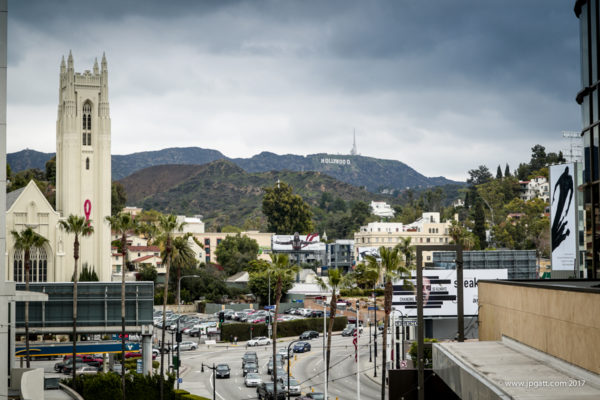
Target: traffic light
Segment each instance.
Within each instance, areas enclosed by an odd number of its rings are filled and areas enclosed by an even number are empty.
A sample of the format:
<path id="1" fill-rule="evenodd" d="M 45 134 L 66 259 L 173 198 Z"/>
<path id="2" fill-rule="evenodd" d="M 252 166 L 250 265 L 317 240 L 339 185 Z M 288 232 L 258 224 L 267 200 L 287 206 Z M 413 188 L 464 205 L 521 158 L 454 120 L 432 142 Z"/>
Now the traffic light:
<path id="1" fill-rule="evenodd" d="M 219 322 L 222 323 L 224 322 L 225 318 L 225 314 L 222 310 L 220 313 L 219 311 Z"/>
<path id="2" fill-rule="evenodd" d="M 181 343 L 182 341 L 182 334 L 181 332 L 177 332 L 176 335 L 176 341 L 177 343 Z"/>
<path id="3" fill-rule="evenodd" d="M 265 318 L 265 322 L 268 326 L 271 322 L 271 318 L 270 314 L 267 314 Z"/>
<path id="4" fill-rule="evenodd" d="M 173 355 L 173 368 L 175 369 L 179 369 L 180 363 L 180 362 L 179 358 L 175 355 Z"/>

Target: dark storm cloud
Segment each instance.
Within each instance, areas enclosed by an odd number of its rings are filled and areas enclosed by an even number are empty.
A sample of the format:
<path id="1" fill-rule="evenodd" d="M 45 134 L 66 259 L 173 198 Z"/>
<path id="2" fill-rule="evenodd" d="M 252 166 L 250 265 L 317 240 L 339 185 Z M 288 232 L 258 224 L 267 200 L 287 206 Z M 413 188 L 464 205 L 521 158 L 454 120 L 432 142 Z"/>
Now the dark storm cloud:
<path id="1" fill-rule="evenodd" d="M 350 148 L 352 128 L 357 128 L 360 151 L 365 155 L 403 160 L 424 174 L 464 177 L 466 171 L 484 162 L 492 166 L 508 161 L 513 166 L 529 157 L 529 148 L 539 142 L 554 151 L 561 146 L 560 131 L 579 129 L 579 112 L 573 99 L 579 87 L 579 44 L 572 2 L 560 0 L 500 1 L 393 1 L 111 1 L 98 2 L 74 1 L 50 2 L 44 1 L 10 2 L 9 13 L 9 106 L 13 106 L 14 130 L 53 130 L 59 57 L 73 49 L 76 70 L 90 69 L 94 58 L 106 50 L 111 74 L 111 108 L 113 123 L 113 152 L 118 153 L 187 145 L 215 148 L 231 156 L 249 156 L 263 149 L 283 153 L 347 152 Z M 33 111 L 43 114 L 45 122 L 33 127 L 19 117 Z M 144 127 L 146 142 L 140 143 L 124 133 Z M 10 152 L 26 146 L 21 142 L 9 140 Z M 164 142 L 164 130 L 170 131 L 170 143 Z M 54 146 L 51 134 L 42 144 Z M 138 126 L 129 122 L 134 115 Z"/>

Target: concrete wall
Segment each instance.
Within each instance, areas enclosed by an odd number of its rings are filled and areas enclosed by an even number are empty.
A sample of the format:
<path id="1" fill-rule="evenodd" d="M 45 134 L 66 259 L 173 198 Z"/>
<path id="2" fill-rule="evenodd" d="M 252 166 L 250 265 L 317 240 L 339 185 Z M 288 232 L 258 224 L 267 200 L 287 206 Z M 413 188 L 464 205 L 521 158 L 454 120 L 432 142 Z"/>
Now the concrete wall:
<path id="1" fill-rule="evenodd" d="M 600 294 L 596 293 L 560 290 L 553 288 L 548 289 L 486 282 L 479 282 L 479 340 L 498 341 L 504 335 L 541 351 L 600 375 L 600 314 Z"/>

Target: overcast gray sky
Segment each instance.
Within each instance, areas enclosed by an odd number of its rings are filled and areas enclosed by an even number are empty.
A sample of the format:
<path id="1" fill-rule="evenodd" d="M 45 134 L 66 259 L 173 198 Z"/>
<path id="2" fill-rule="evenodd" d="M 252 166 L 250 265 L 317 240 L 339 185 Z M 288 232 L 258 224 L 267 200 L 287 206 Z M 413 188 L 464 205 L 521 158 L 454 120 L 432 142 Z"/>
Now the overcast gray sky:
<path id="1" fill-rule="evenodd" d="M 573 0 L 488 0 L 290 1 L 277 0 L 151 1 L 147 0 L 59 1 L 10 1 L 9 8 L 8 152 L 29 148 L 46 152 L 55 152 L 55 129 L 58 95 L 58 76 L 61 56 L 72 50 L 76 72 L 92 68 L 93 61 L 105 52 L 108 61 L 113 154 L 192 146 L 215 149 L 231 157 L 249 157 L 264 150 L 280 154 L 349 153 L 355 129 L 359 154 L 380 158 L 401 160 L 425 175 L 465 180 L 468 170 L 486 163 L 495 173 L 496 165 L 508 162 L 513 170 L 521 162 L 529 160 L 531 146 L 540 143 L 552 152 L 568 147 L 560 131 L 581 130 L 580 112 L 574 98 L 580 88 L 578 22 L 573 12 Z"/>

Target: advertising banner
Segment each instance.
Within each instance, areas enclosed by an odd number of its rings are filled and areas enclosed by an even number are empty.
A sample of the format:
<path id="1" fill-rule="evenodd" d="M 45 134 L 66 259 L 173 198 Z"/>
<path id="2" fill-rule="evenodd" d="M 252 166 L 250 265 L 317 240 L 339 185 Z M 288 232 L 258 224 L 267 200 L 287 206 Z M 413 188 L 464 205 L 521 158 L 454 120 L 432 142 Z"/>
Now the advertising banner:
<path id="1" fill-rule="evenodd" d="M 568 270 L 572 271 L 576 268 L 577 246 L 576 213 L 577 209 L 575 179 L 575 168 L 574 163 L 569 163 L 565 164 L 549 166 L 550 176 L 551 230 L 552 270 Z"/>
<path id="2" fill-rule="evenodd" d="M 379 252 L 379 247 L 360 247 L 358 248 L 358 252 L 357 261 L 360 262 L 365 261 L 367 255 L 373 256 L 377 259 L 381 258 L 380 257 Z"/>
<path id="3" fill-rule="evenodd" d="M 447 316 L 457 316 L 457 289 L 456 270 L 425 270 L 423 271 L 424 299 L 424 316 L 428 317 Z M 464 316 L 473 316 L 478 314 L 478 280 L 507 279 L 507 269 L 463 269 Z M 393 309 L 402 312 L 405 316 L 416 317 L 417 313 L 416 290 L 416 276 L 406 280 L 412 284 L 412 288 L 406 288 L 402 280 L 395 281 L 392 301 Z"/>
<path id="4" fill-rule="evenodd" d="M 297 234 L 293 235 L 272 235 L 272 251 L 286 251 L 290 252 L 295 251 L 312 251 L 310 252 L 319 251 L 324 251 L 326 247 L 325 243 L 320 242 L 320 238 L 318 234 L 300 235 Z"/>

